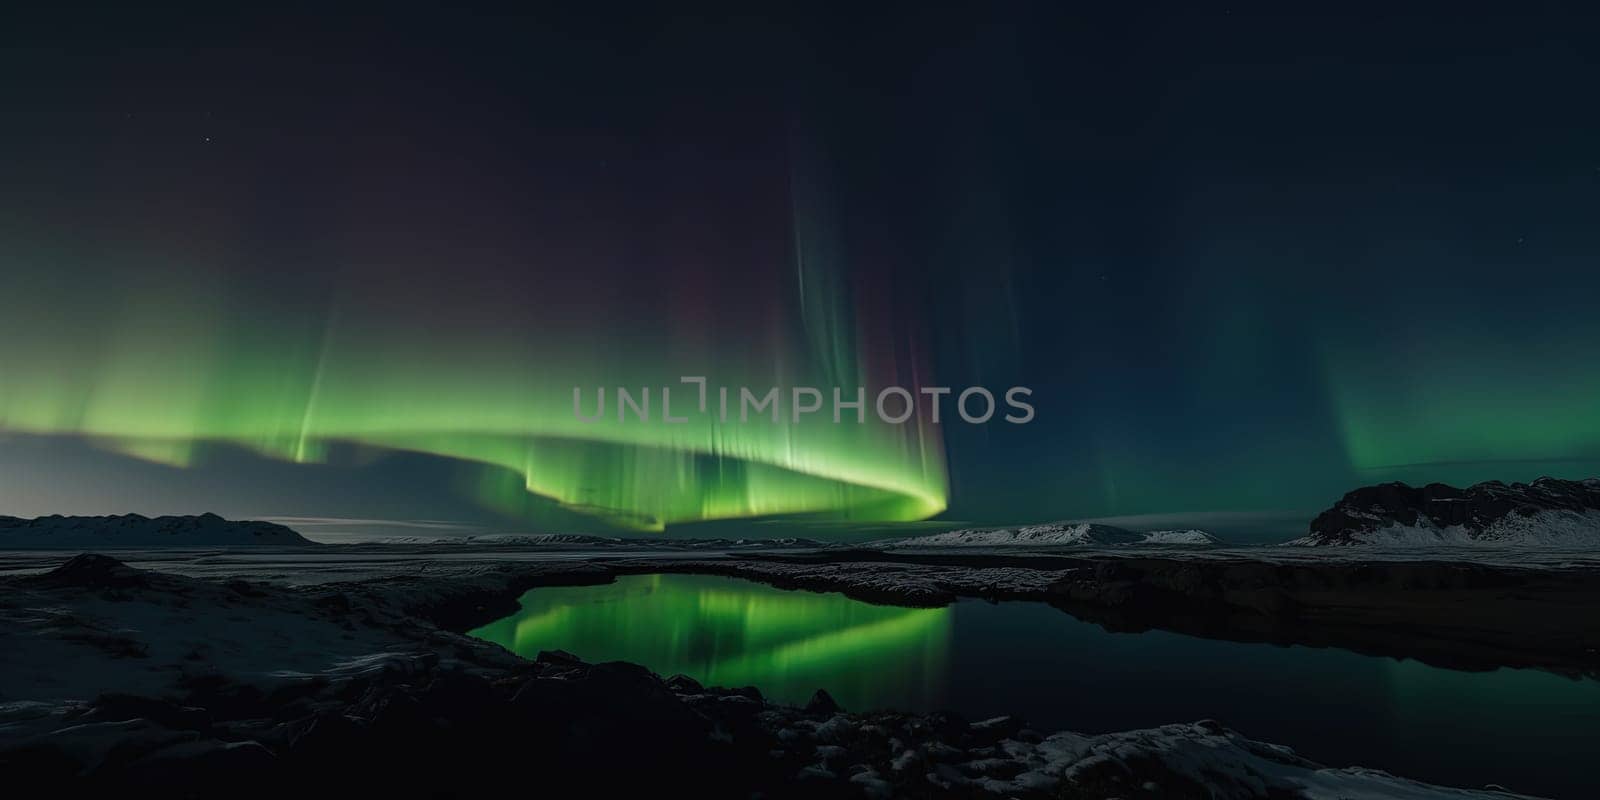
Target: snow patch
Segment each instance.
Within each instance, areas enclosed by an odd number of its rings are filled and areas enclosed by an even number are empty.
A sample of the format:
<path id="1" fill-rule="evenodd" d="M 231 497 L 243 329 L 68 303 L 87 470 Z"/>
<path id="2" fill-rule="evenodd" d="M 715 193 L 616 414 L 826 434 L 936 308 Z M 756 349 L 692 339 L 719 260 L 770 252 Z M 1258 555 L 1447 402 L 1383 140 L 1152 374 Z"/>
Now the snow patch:
<path id="1" fill-rule="evenodd" d="M 1016 528 L 966 529 L 924 536 L 874 542 L 870 546 L 886 549 L 900 547 L 1013 547 L 1111 545 L 1210 545 L 1220 543 L 1217 538 L 1201 530 L 1170 530 L 1139 532 L 1097 523 L 1051 523 Z"/>

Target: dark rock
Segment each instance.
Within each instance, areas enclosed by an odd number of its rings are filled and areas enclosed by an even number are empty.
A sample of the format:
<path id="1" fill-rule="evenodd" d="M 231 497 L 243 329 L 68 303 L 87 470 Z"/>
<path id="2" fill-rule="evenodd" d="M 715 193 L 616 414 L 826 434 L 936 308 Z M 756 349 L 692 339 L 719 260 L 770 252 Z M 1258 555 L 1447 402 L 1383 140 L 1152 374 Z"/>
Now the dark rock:
<path id="1" fill-rule="evenodd" d="M 832 715 L 842 710 L 839 705 L 825 689 L 818 689 L 805 706 L 805 712 L 812 714 Z"/>
<path id="2" fill-rule="evenodd" d="M 674 691 L 683 694 L 703 693 L 704 689 L 702 684 L 689 676 L 681 674 L 677 674 L 665 680 L 666 685 Z"/>
<path id="3" fill-rule="evenodd" d="M 84 720 L 102 720 L 111 721 L 145 719 L 165 727 L 175 729 L 205 729 L 211 724 L 211 715 L 203 708 L 180 705 L 171 701 L 118 693 L 107 693 L 99 696 L 81 715 Z"/>
<path id="4" fill-rule="evenodd" d="M 828 720 L 817 727 L 815 733 L 816 740 L 826 744 L 843 745 L 853 743 L 862 739 L 862 726 L 859 722 L 842 713 L 837 713 Z"/>
<path id="5" fill-rule="evenodd" d="M 217 718 L 237 718 L 255 716 L 267 717 L 272 715 L 275 710 L 264 692 L 255 686 L 239 683 L 218 673 L 181 678 L 178 685 L 188 692 L 185 702 L 190 705 L 205 708 Z"/>
<path id="6" fill-rule="evenodd" d="M 563 666 L 571 666 L 584 664 L 581 658 L 569 652 L 562 650 L 540 650 L 534 660 L 537 664 L 551 664 Z"/>
<path id="7" fill-rule="evenodd" d="M 592 674 L 605 678 L 613 678 L 620 681 L 633 682 L 640 686 L 648 686 L 653 689 L 665 685 L 658 675 L 643 665 L 622 661 L 611 661 L 593 665 Z"/>
<path id="8" fill-rule="evenodd" d="M 835 773 L 822 766 L 812 765 L 803 768 L 792 778 L 796 784 L 812 789 L 818 788 L 820 784 L 827 784 L 835 782 L 838 778 Z"/>
<path id="9" fill-rule="evenodd" d="M 1016 738 L 1019 732 L 1023 730 L 1024 724 L 1021 719 L 1011 716 L 1002 716 L 974 723 L 970 727 L 970 732 L 975 743 L 983 745 L 991 745 L 1003 740 Z"/>
<path id="10" fill-rule="evenodd" d="M 715 697 L 714 704 L 718 715 L 729 721 L 746 722 L 754 719 L 764 708 L 763 704 L 746 696 L 737 694 L 728 694 Z"/>
<path id="11" fill-rule="evenodd" d="M 936 712 L 926 716 L 923 721 L 933 733 L 935 737 L 945 742 L 954 743 L 960 742 L 970 731 L 970 727 L 966 720 L 955 714 L 948 712 Z"/>
<path id="12" fill-rule="evenodd" d="M 234 593 L 245 597 L 254 598 L 267 597 L 268 593 L 265 587 L 244 580 L 234 579 L 226 582 L 224 586 Z"/>
<path id="13" fill-rule="evenodd" d="M 1362 535 L 1393 526 L 1445 528 L 1459 525 L 1475 539 L 1495 523 L 1515 515 L 1528 516 L 1542 512 L 1558 511 L 1577 512 L 1600 511 L 1600 477 L 1576 481 L 1542 477 L 1529 484 L 1488 481 L 1462 489 L 1435 482 L 1419 488 L 1397 481 L 1352 490 L 1332 507 L 1318 515 L 1310 524 L 1310 534 L 1295 543 L 1314 546 L 1362 543 Z M 1596 525 L 1595 539 L 1600 542 L 1600 525 Z"/>
<path id="14" fill-rule="evenodd" d="M 418 701 L 427 717 L 437 720 L 448 720 L 454 725 L 459 726 L 483 722 L 500 711 L 503 704 L 502 694 L 494 688 L 486 678 L 456 670 L 439 672 L 418 694 Z"/>
<path id="15" fill-rule="evenodd" d="M 205 786 L 221 785 L 241 774 L 270 774 L 277 760 L 272 752 L 257 742 L 225 742 L 212 740 L 178 743 L 158 750 L 123 767 L 125 778 L 139 782 L 158 783 L 167 788 L 186 785 Z"/>
<path id="16" fill-rule="evenodd" d="M 33 580 L 39 585 L 54 588 L 72 587 L 94 589 L 125 589 L 149 586 L 152 574 L 129 566 L 114 558 L 94 553 L 85 553 L 73 557 L 52 571 Z"/>
<path id="17" fill-rule="evenodd" d="M 331 758 L 354 749 L 364 733 L 364 727 L 340 712 L 324 712 L 309 716 L 285 725 L 284 732 L 288 746 L 301 754 L 323 755 Z"/>
<path id="18" fill-rule="evenodd" d="M 396 688 L 381 686 L 372 686 L 348 712 L 353 717 L 366 721 L 372 726 L 391 733 L 401 730 L 419 730 L 427 727 L 431 718 L 418 700 L 410 693 Z"/>

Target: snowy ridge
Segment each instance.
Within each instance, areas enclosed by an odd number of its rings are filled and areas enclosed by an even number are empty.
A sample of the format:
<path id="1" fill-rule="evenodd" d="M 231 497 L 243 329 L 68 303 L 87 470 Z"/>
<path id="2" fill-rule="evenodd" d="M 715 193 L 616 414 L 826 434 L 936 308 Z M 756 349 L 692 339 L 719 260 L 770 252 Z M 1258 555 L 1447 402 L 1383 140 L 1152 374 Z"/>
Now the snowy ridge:
<path id="1" fill-rule="evenodd" d="M 1210 545 L 1219 544 L 1220 540 L 1210 533 L 1197 529 L 1185 529 L 1181 530 L 1159 530 L 1146 532 L 1141 544 L 1178 545 Z"/>
<path id="2" fill-rule="evenodd" d="M 1347 546 L 1351 545 L 1436 546 L 1525 545 L 1529 546 L 1591 548 L 1600 543 L 1600 478 L 1577 481 L 1541 478 L 1529 484 L 1488 481 L 1462 489 L 1437 483 L 1417 488 L 1397 482 L 1359 488 L 1313 519 L 1308 535 L 1285 544 L 1296 546 Z"/>
<path id="3" fill-rule="evenodd" d="M 1210 545 L 1220 543 L 1215 537 L 1200 530 L 1181 530 L 1138 532 L 1103 524 L 1081 522 L 1077 523 L 1052 523 L 1015 528 L 965 529 L 924 536 L 873 542 L 868 545 L 883 548 L 906 547 L 1008 547 L 1118 545 Z"/>
<path id="4" fill-rule="evenodd" d="M 12 517 L 0 517 L 0 549 L 60 549 L 236 546 L 272 545 L 283 546 L 317 546 L 291 529 L 274 523 L 258 521 L 230 521 L 210 512 L 195 516 L 163 516 L 151 518 L 136 514 L 113 516 L 47 516 L 29 520 Z"/>
<path id="5" fill-rule="evenodd" d="M 1600 511 L 1581 511 L 1560 510 L 1538 512 L 1531 514 L 1513 514 L 1491 522 L 1479 529 L 1463 524 L 1443 526 L 1420 520 L 1418 524 L 1408 525 L 1392 522 L 1382 527 L 1355 530 L 1336 538 L 1313 534 L 1287 542 L 1286 546 L 1334 546 L 1377 545 L 1395 547 L 1475 546 L 1486 547 L 1515 545 L 1549 547 L 1592 547 L 1600 542 Z"/>

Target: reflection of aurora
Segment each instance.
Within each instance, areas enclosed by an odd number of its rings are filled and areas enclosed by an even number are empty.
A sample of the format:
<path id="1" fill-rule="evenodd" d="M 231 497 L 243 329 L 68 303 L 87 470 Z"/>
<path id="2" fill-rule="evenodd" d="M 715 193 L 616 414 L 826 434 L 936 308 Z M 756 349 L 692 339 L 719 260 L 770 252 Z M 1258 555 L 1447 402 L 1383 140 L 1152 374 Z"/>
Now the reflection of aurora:
<path id="1" fill-rule="evenodd" d="M 539 588 L 524 595 L 520 613 L 471 632 L 530 658 L 541 650 L 564 649 L 591 661 L 626 660 L 644 664 L 664 675 L 683 673 L 708 684 L 731 686 L 755 685 L 777 700 L 802 703 L 818 688 L 826 688 L 849 708 L 880 706 L 919 707 L 940 689 L 944 679 L 951 626 L 951 609 L 910 609 L 869 605 L 839 595 L 784 591 L 728 578 L 681 575 L 626 576 L 607 586 Z"/>

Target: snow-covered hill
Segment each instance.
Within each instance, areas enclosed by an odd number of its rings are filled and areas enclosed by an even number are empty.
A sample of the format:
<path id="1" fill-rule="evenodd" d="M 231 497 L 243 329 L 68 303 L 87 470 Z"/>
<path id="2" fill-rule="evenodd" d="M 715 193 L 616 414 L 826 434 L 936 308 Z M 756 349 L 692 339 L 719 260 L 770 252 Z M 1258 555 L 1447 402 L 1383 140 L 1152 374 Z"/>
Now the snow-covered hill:
<path id="1" fill-rule="evenodd" d="M 1461 524 L 1441 526 L 1426 520 L 1408 526 L 1392 522 L 1382 527 L 1363 528 L 1344 532 L 1331 536 L 1313 534 L 1285 543 L 1296 546 L 1330 546 L 1375 545 L 1398 547 L 1427 546 L 1472 546 L 1521 545 L 1547 547 L 1582 548 L 1600 545 L 1600 511 L 1560 511 L 1534 511 L 1526 515 L 1515 513 L 1478 527 Z"/>
<path id="2" fill-rule="evenodd" d="M 1141 544 L 1180 545 L 1209 545 L 1220 544 L 1220 540 L 1215 536 L 1205 531 L 1197 529 L 1182 529 L 1180 530 L 1159 530 L 1145 532 Z"/>
<path id="3" fill-rule="evenodd" d="M 1139 532 L 1108 525 L 1081 523 L 1052 523 L 1014 528 L 967 529 L 910 538 L 872 542 L 870 546 L 882 548 L 909 547 L 985 547 L 1123 545 L 1209 545 L 1219 543 L 1214 536 L 1200 530 L 1176 530 Z"/>
<path id="4" fill-rule="evenodd" d="M 1600 545 L 1600 478 L 1575 481 L 1541 478 L 1529 484 L 1490 481 L 1462 489 L 1442 484 L 1413 487 L 1399 482 L 1356 489 L 1313 520 L 1309 534 L 1286 544 L 1304 546 L 1383 545 L 1387 546 L 1506 545 L 1589 547 Z"/>

